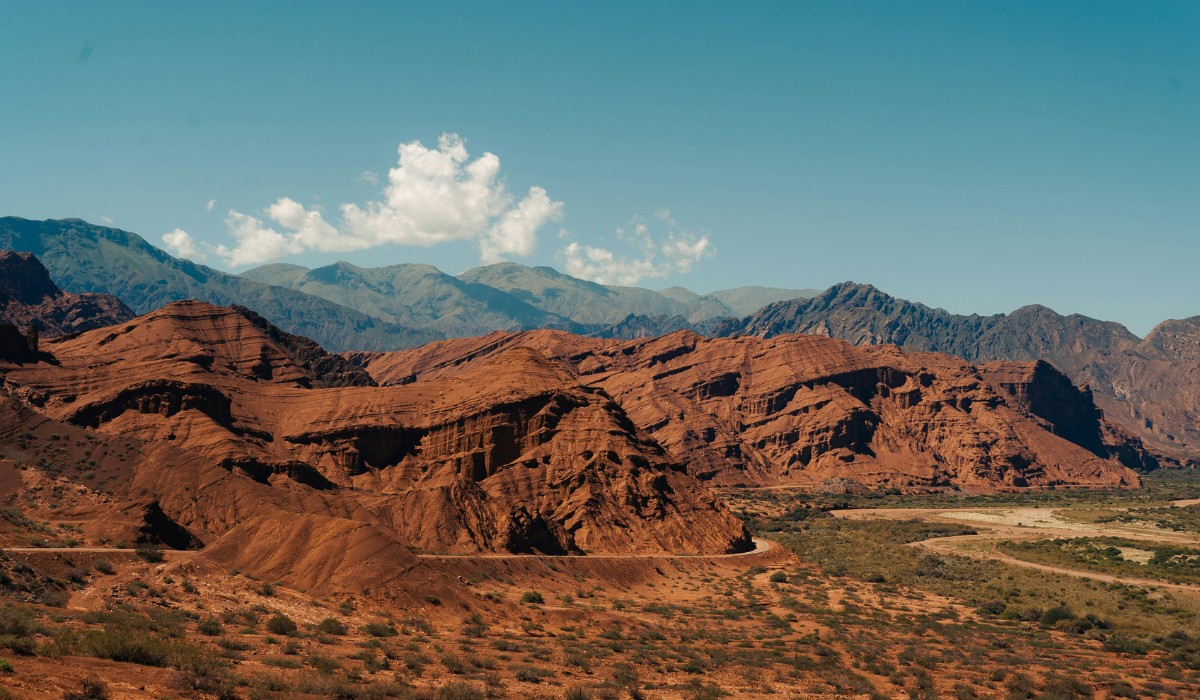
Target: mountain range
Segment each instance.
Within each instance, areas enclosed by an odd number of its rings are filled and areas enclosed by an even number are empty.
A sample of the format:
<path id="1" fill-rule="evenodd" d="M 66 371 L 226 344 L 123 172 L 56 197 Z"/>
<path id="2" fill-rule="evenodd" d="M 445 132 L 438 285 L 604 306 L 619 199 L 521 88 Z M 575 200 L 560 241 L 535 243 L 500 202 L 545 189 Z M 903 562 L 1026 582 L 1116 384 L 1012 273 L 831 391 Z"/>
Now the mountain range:
<path id="1" fill-rule="evenodd" d="M 817 290 L 744 287 L 702 296 L 678 287 L 658 292 L 641 288 L 605 286 L 574 278 L 544 267 L 530 268 L 507 262 L 471 270 L 455 278 L 431 266 L 414 264 L 365 269 L 342 262 L 312 270 L 287 264 L 265 265 L 237 276 L 169 255 L 135 234 L 74 219 L 37 221 L 3 216 L 0 220 L 0 248 L 36 254 L 62 288 L 78 292 L 103 292 L 115 295 L 137 313 L 146 313 L 173 301 L 196 299 L 215 304 L 246 306 L 286 331 L 311 338 L 330 350 L 387 350 L 419 346 L 433 340 L 507 330 L 555 328 L 605 336 L 632 325 L 619 325 L 629 317 L 654 318 L 642 332 L 654 332 L 667 320 L 677 316 L 676 324 L 688 327 L 753 310 L 777 300 L 816 294 Z"/>
<path id="2" fill-rule="evenodd" d="M 751 335 L 765 338 L 796 333 L 824 335 L 860 345 L 894 344 L 917 350 L 950 353 L 972 362 L 1045 360 L 1066 374 L 1075 384 L 1088 387 L 1107 418 L 1145 440 L 1152 448 L 1181 461 L 1196 462 L 1200 456 L 1200 316 L 1161 322 L 1144 338 L 1139 338 L 1122 325 L 1078 315 L 1065 316 L 1039 305 L 1023 307 L 1007 315 L 958 315 L 889 296 L 874 287 L 850 282 L 837 285 L 810 299 L 775 302 L 742 319 L 722 322 L 714 332 L 719 335 Z"/>
<path id="3" fill-rule="evenodd" d="M 536 329 L 554 329 L 597 338 L 644 339 L 686 330 L 708 337 L 754 336 L 765 339 L 795 333 L 823 335 L 858 345 L 894 344 L 908 349 L 953 354 L 971 363 L 1047 361 L 1075 384 L 1087 387 L 1107 419 L 1169 459 L 1185 463 L 1200 461 L 1200 317 L 1162 322 L 1143 340 L 1119 324 L 1076 315 L 1064 316 L 1042 306 L 1027 306 L 1008 314 L 960 315 L 893 297 L 869 285 L 846 282 L 824 291 L 746 287 L 702 295 L 677 287 L 660 291 L 601 285 L 547 269 L 500 262 L 452 276 L 430 266 L 413 264 L 368 269 L 341 262 L 315 269 L 283 264 L 267 265 L 236 276 L 170 256 L 134 234 L 77 220 L 33 221 L 9 217 L 0 219 L 0 247 L 38 254 L 57 283 L 74 292 L 111 293 L 139 314 L 185 298 L 245 307 L 288 333 L 310 338 L 329 350 L 386 351 L 417 347 L 441 339 Z"/>
<path id="4" fill-rule="evenodd" d="M 751 550 L 750 534 L 710 487 L 798 485 L 839 492 L 870 490 L 989 492 L 1060 487 L 1135 488 L 1148 464 L 1135 441 L 1112 431 L 1085 392 L 1045 362 L 974 365 L 948 354 L 906 352 L 894 346 L 864 347 L 814 335 L 706 338 L 687 330 L 651 339 L 596 338 L 557 330 L 506 332 L 433 342 L 412 350 L 332 354 L 308 338 L 285 332 L 251 309 L 192 300 L 174 302 L 134 318 L 115 298 L 95 295 L 85 329 L 38 338 L 38 348 L 0 344 L 0 506 L 72 521 L 88 541 L 152 543 L 201 551 L 197 562 L 221 570 L 236 569 L 314 591 L 366 591 L 421 570 L 423 553 L 718 554 Z M 33 255 L 0 254 L 0 280 L 20 323 L 78 298 L 59 289 Z"/>

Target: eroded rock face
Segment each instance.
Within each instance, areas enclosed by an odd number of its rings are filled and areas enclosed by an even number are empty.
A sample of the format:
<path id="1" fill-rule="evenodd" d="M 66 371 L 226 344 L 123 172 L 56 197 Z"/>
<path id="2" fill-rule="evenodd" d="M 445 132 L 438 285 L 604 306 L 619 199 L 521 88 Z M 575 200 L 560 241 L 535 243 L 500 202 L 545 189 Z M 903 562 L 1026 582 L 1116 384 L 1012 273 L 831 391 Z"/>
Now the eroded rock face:
<path id="1" fill-rule="evenodd" d="M 745 319 L 724 322 L 714 332 L 718 335 L 750 335 L 768 337 L 792 333 L 825 335 L 859 345 L 894 343 L 911 349 L 950 353 L 974 362 L 1026 362 L 1044 360 L 1063 372 L 1076 386 L 1088 385 L 1109 424 L 1102 427 L 1106 433 L 1123 433 L 1125 437 L 1108 439 L 1116 451 L 1129 455 L 1128 464 L 1138 461 L 1132 453 L 1148 453 L 1136 440 L 1179 462 L 1200 462 L 1200 345 L 1200 318 L 1166 321 L 1141 340 L 1122 325 L 1077 315 L 1062 315 L 1040 305 L 1024 306 L 1007 315 L 959 315 L 890 296 L 871 286 L 843 282 L 812 298 L 784 301 L 766 306 Z"/>
<path id="2" fill-rule="evenodd" d="M 998 388 L 974 366 L 948 355 L 902 352 L 893 346 L 859 347 L 817 336 L 783 336 L 766 340 L 752 337 L 706 339 L 686 331 L 651 340 L 625 341 L 586 339 L 562 333 L 541 331 L 441 342 L 408 352 L 350 355 L 382 384 L 454 378 L 515 347 L 534 349 L 613 398 L 637 427 L 652 437 L 699 479 L 725 485 L 819 484 L 844 478 L 869 486 L 917 490 L 953 488 L 981 492 L 1033 486 L 1131 486 L 1140 483 L 1136 474 L 1110 459 L 1096 430 L 1099 414 L 1086 396 L 1049 367 L 1013 365 L 1017 378 L 1038 377 L 1009 392 Z M 1058 422 L 1040 417 L 1030 405 Z"/>
<path id="3" fill-rule="evenodd" d="M 580 384 L 574 372 L 531 348 L 510 348 L 456 376 L 381 388 L 359 367 L 302 339 L 287 335 L 245 310 L 181 301 L 130 322 L 42 344 L 51 362 L 5 366 L 9 392 L 49 419 L 150 445 L 166 445 L 270 503 L 267 513 L 307 514 L 368 524 L 373 535 L 431 551 L 726 553 L 751 546 L 744 526 L 672 456 L 628 418 L 623 408 L 601 389 Z M 249 514 L 229 491 L 201 505 L 191 502 L 164 478 L 143 494 L 155 498 L 165 516 L 193 532 L 221 534 L 244 524 Z M 342 533 L 361 530 L 322 521 Z"/>
<path id="4" fill-rule="evenodd" d="M 58 336 L 127 321 L 133 317 L 134 313 L 113 295 L 96 293 L 74 294 L 65 293 L 52 282 L 46 269 L 33 254 L 0 250 L 0 321 L 22 328 L 36 330 L 40 336 Z"/>

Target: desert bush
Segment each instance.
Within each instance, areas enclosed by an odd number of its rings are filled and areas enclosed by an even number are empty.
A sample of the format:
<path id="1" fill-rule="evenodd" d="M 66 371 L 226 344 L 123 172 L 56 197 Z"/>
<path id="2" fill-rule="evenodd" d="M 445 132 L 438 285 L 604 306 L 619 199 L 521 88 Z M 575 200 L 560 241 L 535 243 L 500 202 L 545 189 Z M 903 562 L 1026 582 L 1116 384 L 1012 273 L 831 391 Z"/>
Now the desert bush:
<path id="1" fill-rule="evenodd" d="M 144 543 L 138 545 L 135 550 L 136 554 L 145 561 L 149 563 L 162 563 L 165 559 L 162 547 L 152 544 Z"/>
<path id="2" fill-rule="evenodd" d="M 461 681 L 452 681 L 439 689 L 436 696 L 437 700 L 484 700 L 487 696 L 484 690 L 472 684 Z"/>
<path id="3" fill-rule="evenodd" d="M 67 605 L 69 598 L 68 592 L 54 588 L 47 588 L 40 593 L 37 600 L 42 604 L 51 607 L 63 608 Z"/>
<path id="4" fill-rule="evenodd" d="M 198 625 L 197 630 L 202 634 L 209 636 L 214 636 L 222 634 L 222 626 L 220 621 L 215 618 L 207 618 Z"/>
<path id="5" fill-rule="evenodd" d="M 294 636 L 298 630 L 296 623 L 288 616 L 281 614 L 277 614 L 269 619 L 266 624 L 267 630 L 272 633 L 287 636 Z"/>
<path id="6" fill-rule="evenodd" d="M 380 622 L 373 622 L 364 626 L 363 631 L 373 637 L 381 638 L 394 637 L 398 634 L 397 630 L 389 624 Z"/>
<path id="7" fill-rule="evenodd" d="M 314 654 L 309 657 L 308 662 L 314 669 L 323 674 L 331 674 L 341 666 L 337 660 L 323 656 Z"/>
<path id="8" fill-rule="evenodd" d="M 1068 607 L 1063 605 L 1058 605 L 1044 611 L 1038 622 L 1044 627 L 1053 627 L 1061 621 L 1068 621 L 1076 619 L 1075 613 Z"/>
<path id="9" fill-rule="evenodd" d="M 344 623 L 334 618 L 326 618 L 317 624 L 317 629 L 323 633 L 340 636 L 347 634 L 349 630 L 348 626 Z"/>
<path id="10" fill-rule="evenodd" d="M 99 558 L 93 562 L 93 568 L 100 573 L 107 575 L 111 575 L 115 573 L 115 571 L 111 563 L 107 559 Z"/>
<path id="11" fill-rule="evenodd" d="M 34 612 L 26 607 L 11 604 L 7 604 L 0 608 L 0 647 L 7 648 L 17 654 L 22 655 L 34 655 L 36 648 L 36 642 L 33 637 L 34 629 Z"/>
<path id="12" fill-rule="evenodd" d="M 77 691 L 68 692 L 63 695 L 64 700 L 108 700 L 109 696 L 106 683 L 98 677 L 94 676 L 90 676 L 80 681 L 80 689 Z"/>
<path id="13" fill-rule="evenodd" d="M 534 591 L 527 591 L 521 597 L 520 602 L 526 604 L 532 604 L 539 605 L 544 604 L 544 597 L 540 592 Z"/>

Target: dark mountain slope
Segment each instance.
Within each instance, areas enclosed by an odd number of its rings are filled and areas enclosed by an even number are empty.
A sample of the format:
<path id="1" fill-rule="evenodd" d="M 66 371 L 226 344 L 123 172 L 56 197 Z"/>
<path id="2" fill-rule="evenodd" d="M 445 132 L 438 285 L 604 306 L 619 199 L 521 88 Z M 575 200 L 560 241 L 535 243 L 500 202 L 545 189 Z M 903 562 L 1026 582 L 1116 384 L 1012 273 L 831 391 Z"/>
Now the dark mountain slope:
<path id="1" fill-rule="evenodd" d="M 113 295 L 96 293 L 68 294 L 54 284 L 45 268 L 33 254 L 0 250 L 0 321 L 27 329 L 35 329 L 41 336 L 59 336 L 122 322 L 133 318 L 133 312 Z"/>

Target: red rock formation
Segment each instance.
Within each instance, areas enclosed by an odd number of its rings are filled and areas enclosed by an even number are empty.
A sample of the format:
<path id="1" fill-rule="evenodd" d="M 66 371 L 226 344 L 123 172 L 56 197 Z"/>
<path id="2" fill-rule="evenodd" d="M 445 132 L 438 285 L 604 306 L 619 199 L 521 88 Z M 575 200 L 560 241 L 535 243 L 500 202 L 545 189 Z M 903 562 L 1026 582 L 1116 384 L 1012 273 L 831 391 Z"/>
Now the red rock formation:
<path id="1" fill-rule="evenodd" d="M 535 349 L 614 398 L 637 426 L 652 436 L 698 478 L 722 484 L 811 484 L 848 479 L 872 486 L 908 489 L 956 488 L 978 492 L 1033 486 L 1133 486 L 1140 481 L 1135 473 L 1049 430 L 1050 425 L 984 379 L 976 368 L 955 357 L 931 353 L 904 353 L 893 346 L 859 347 L 817 336 L 783 336 L 767 340 L 752 337 L 705 339 L 686 331 L 651 340 L 625 341 L 586 339 L 559 332 L 539 331 L 441 342 L 407 352 L 349 355 L 382 384 L 415 383 L 462 376 L 515 346 Z M 1084 396 L 1077 396 L 1080 421 L 1097 417 Z"/>
<path id="2" fill-rule="evenodd" d="M 743 526 L 654 441 L 637 429 L 615 402 L 538 353 L 523 348 L 496 355 L 460 376 L 406 386 L 318 386 L 350 383 L 359 370 L 313 346 L 304 346 L 245 311 L 182 301 L 131 322 L 44 344 L 54 363 L 4 366 L 11 393 L 53 420 L 176 450 L 205 465 L 215 465 L 270 503 L 269 512 L 246 512 L 238 495 L 223 491 L 203 506 L 191 503 L 159 474 L 146 490 L 171 517 L 201 533 L 245 526 L 246 518 L 280 512 L 307 513 L 365 523 L 399 542 L 435 551 L 594 552 L 727 552 L 750 545 Z"/>

